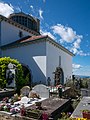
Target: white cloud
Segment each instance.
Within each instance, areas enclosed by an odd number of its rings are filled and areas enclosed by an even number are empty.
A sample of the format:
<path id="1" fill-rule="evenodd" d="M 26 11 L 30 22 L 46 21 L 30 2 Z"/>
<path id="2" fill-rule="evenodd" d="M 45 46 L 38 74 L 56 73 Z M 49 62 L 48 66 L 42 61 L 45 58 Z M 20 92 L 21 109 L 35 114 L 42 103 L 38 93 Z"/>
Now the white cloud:
<path id="1" fill-rule="evenodd" d="M 43 19 L 43 15 L 42 17 L 43 12 L 40 8 L 39 10 L 39 15 L 41 19 Z"/>
<path id="2" fill-rule="evenodd" d="M 55 40 L 56 39 L 54 35 L 47 31 L 40 30 L 40 33 L 43 35 L 47 35 L 51 37 L 51 38 Z"/>
<path id="3" fill-rule="evenodd" d="M 70 51 L 71 51 L 75 54 L 77 54 L 78 53 L 80 49 L 80 45 L 81 41 L 80 36 L 73 44 L 73 46 Z"/>
<path id="4" fill-rule="evenodd" d="M 77 34 L 76 36 L 76 31 L 73 31 L 73 29 L 69 27 L 65 27 L 64 25 L 58 24 L 51 27 L 51 28 L 55 34 L 59 35 L 64 42 L 66 42 L 70 43 L 74 41 L 75 38 L 76 40 Z"/>
<path id="5" fill-rule="evenodd" d="M 75 48 L 80 48 L 81 39 L 78 39 L 73 43 L 74 47 Z"/>
<path id="6" fill-rule="evenodd" d="M 14 12 L 13 6 L 10 4 L 10 5 L 6 3 L 0 2 L 0 14 L 6 17 L 7 17 L 12 13 Z"/>
<path id="7" fill-rule="evenodd" d="M 75 48 L 71 48 L 71 50 L 69 51 L 73 52 L 73 54 L 79 53 L 77 52 L 79 51 Z"/>
<path id="8" fill-rule="evenodd" d="M 33 9 L 33 6 L 31 4 L 30 8 Z"/>
<path id="9" fill-rule="evenodd" d="M 79 49 L 78 51 L 78 49 L 74 47 L 70 49 L 71 53 L 72 51 L 74 55 L 75 54 L 82 56 L 90 56 L 90 53 L 85 53 L 83 50 Z"/>
<path id="10" fill-rule="evenodd" d="M 81 50 L 77 52 L 78 55 L 83 56 L 90 56 L 90 53 L 85 53 Z"/>
<path id="11" fill-rule="evenodd" d="M 77 39 L 73 44 L 73 47 L 69 50 L 75 54 L 82 56 L 90 56 L 90 53 L 86 53 L 82 50 L 81 49 L 80 47 L 81 39 Z"/>
<path id="12" fill-rule="evenodd" d="M 61 44 L 66 43 L 72 43 L 70 48 L 70 46 L 69 45 L 69 50 L 75 54 L 77 54 L 81 56 L 89 56 L 90 54 L 90 53 L 84 53 L 81 49 L 80 45 L 82 41 L 83 37 L 84 36 L 76 34 L 76 30 L 75 32 L 71 27 L 67 27 L 63 25 L 59 24 L 53 26 L 52 25 L 51 30 L 53 30 L 54 34 L 59 35 L 60 36 L 60 40 L 59 41 Z"/>
<path id="13" fill-rule="evenodd" d="M 73 74 L 77 75 L 90 76 L 90 66 L 89 65 L 87 66 L 81 66 L 80 69 L 73 69 Z"/>
<path id="14" fill-rule="evenodd" d="M 79 64 L 72 64 L 73 69 L 80 69 L 82 66 Z"/>
<path id="15" fill-rule="evenodd" d="M 83 67 L 84 66 L 82 66 L 79 64 L 72 64 L 73 72 L 77 71 L 78 70 Z"/>

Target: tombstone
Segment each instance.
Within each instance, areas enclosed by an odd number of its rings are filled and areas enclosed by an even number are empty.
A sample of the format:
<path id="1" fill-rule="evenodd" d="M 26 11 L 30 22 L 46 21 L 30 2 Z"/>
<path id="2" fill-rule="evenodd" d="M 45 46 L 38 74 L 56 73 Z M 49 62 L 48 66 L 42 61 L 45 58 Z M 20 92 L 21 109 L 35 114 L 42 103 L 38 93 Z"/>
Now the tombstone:
<path id="1" fill-rule="evenodd" d="M 29 93 L 29 98 L 34 98 L 32 99 L 37 98 L 39 99 L 40 97 L 41 96 L 37 93 L 35 92 L 37 91 L 31 90 Z"/>
<path id="2" fill-rule="evenodd" d="M 48 87 L 42 84 L 38 84 L 40 85 L 35 85 L 37 86 L 33 87 L 33 89 L 36 93 L 40 95 L 40 98 L 49 98 L 49 89 L 47 88 Z"/>
<path id="3" fill-rule="evenodd" d="M 27 104 L 29 102 L 29 98 L 25 96 L 21 98 L 21 103 L 23 104 Z"/>
<path id="4" fill-rule="evenodd" d="M 20 91 L 21 95 L 24 96 L 28 96 L 30 91 L 30 87 L 28 86 L 24 86 Z"/>
<path id="5" fill-rule="evenodd" d="M 16 87 L 15 78 L 16 65 L 15 65 L 11 63 L 8 64 L 8 69 L 6 71 L 6 81 L 7 79 L 6 87 L 7 87 L 10 88 L 8 87 L 15 88 Z"/>

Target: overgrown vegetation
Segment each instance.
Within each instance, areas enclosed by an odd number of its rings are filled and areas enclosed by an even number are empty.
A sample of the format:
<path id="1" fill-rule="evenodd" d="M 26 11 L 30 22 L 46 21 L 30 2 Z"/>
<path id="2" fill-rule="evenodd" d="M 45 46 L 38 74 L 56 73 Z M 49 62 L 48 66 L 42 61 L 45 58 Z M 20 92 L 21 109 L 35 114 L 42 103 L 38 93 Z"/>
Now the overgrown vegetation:
<path id="1" fill-rule="evenodd" d="M 72 86 L 70 87 L 76 86 L 77 88 L 77 85 L 79 89 L 82 88 L 88 88 L 88 83 L 90 80 L 90 78 L 78 78 L 77 80 L 77 78 L 73 80 L 72 79 L 67 81 L 66 86 Z"/>
<path id="2" fill-rule="evenodd" d="M 79 79 L 81 78 L 77 79 L 77 78 L 73 80 L 72 79 L 67 81 L 66 86 L 71 87 L 71 90 L 69 95 L 71 95 L 68 97 L 74 98 L 78 98 L 76 97 L 80 96 L 81 90 L 81 88 L 88 88 L 88 83 L 90 80 L 89 78 L 83 78 Z"/>
<path id="3" fill-rule="evenodd" d="M 26 82 L 23 78 L 23 74 L 22 65 L 19 63 L 20 62 L 14 59 L 9 58 L 11 57 L 2 57 L 4 58 L 0 58 L 0 87 L 2 88 L 6 87 L 6 82 L 7 84 L 6 77 L 6 71 L 8 68 L 8 64 L 10 63 L 15 64 L 17 69 L 16 80 L 16 84 L 17 92 L 19 92 L 19 91 L 26 83 Z"/>

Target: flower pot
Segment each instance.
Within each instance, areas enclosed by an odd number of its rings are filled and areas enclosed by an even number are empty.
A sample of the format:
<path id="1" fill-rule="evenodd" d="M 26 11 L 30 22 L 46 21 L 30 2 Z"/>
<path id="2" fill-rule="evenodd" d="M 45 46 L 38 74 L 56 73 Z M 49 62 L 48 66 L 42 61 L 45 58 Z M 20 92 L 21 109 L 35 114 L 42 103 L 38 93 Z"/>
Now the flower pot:
<path id="1" fill-rule="evenodd" d="M 90 119 L 90 112 L 83 112 L 82 115 L 83 113 L 83 118 L 85 118 Z"/>

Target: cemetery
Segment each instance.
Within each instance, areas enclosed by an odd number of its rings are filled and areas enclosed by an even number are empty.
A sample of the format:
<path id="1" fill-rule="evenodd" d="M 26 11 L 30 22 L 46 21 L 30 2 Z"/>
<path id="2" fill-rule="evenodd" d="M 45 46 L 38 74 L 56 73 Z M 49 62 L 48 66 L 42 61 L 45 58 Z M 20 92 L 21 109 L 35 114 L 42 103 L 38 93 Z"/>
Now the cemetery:
<path id="1" fill-rule="evenodd" d="M 50 91 L 48 87 L 42 84 L 39 84 L 32 88 L 32 90 L 31 91 L 29 86 L 25 86 L 21 89 L 20 94 L 19 96 L 17 93 L 10 97 L 4 97 L 0 102 L 0 116 L 3 116 L 2 120 L 5 120 L 5 117 L 8 116 L 10 120 L 11 118 L 16 120 L 20 118 L 27 120 L 29 119 L 44 120 L 44 116 L 45 117 L 49 119 L 53 119 L 53 120 L 57 119 L 57 118 L 60 114 L 60 112 L 67 110 L 70 106 L 70 100 L 66 99 L 63 99 L 58 97 L 50 96 L 50 92 L 48 91 Z M 5 95 L 5 92 L 4 93 Z M 48 119 L 45 119 L 46 120 Z"/>
<path id="2" fill-rule="evenodd" d="M 81 88 L 81 92 L 82 98 L 84 95 L 85 97 L 81 99 L 78 101 L 79 95 L 80 97 L 80 93 L 75 92 L 75 89 L 80 91 L 80 88 L 79 83 L 77 88 L 76 81 L 72 82 L 74 84 L 67 86 L 69 85 L 64 86 L 60 84 L 60 77 L 57 71 L 56 72 L 54 79 L 55 79 L 55 85 L 51 86 L 50 84 L 50 81 L 48 81 L 49 83 L 48 85 L 45 85 L 41 83 L 33 86 L 32 87 L 25 83 L 26 81 L 28 84 L 28 79 L 27 81 L 23 80 L 23 73 L 21 64 L 17 61 L 9 58 L 2 58 L 0 64 L 1 64 L 0 68 L 1 67 L 0 72 L 4 73 L 5 74 L 0 74 L 1 83 L 0 84 L 0 120 L 43 120 L 57 120 L 65 114 L 68 112 L 72 112 L 72 116 L 71 114 L 67 117 L 72 117 L 69 119 L 79 118 L 83 118 L 83 114 L 81 110 L 90 110 L 89 105 L 90 102 L 89 101 L 90 97 L 86 97 L 86 94 Z M 73 108 L 71 111 L 71 106 L 72 100 L 75 100 L 75 98 L 78 102 L 80 101 L 80 102 L 74 111 L 74 112 L 73 111 Z M 87 91 L 87 96 L 89 96 L 90 86 L 90 84 L 88 84 L 88 88 L 86 89 Z M 3 70 L 4 72 L 1 71 Z"/>
<path id="3" fill-rule="evenodd" d="M 25 86 L 21 89 L 21 93 L 19 97 L 18 94 L 14 94 L 14 96 L 10 97 L 11 98 L 7 97 L 3 98 L 0 102 L 0 114 L 5 116 L 9 115 L 8 116 L 13 118 L 13 116 L 15 120 L 16 117 L 24 118 L 23 117 L 26 119 L 30 118 L 35 119 L 39 119 L 43 120 L 43 116 L 44 117 L 46 116 L 49 120 L 49 118 L 56 119 L 56 117 L 59 113 L 60 115 L 60 111 L 64 111 L 64 109 L 68 109 L 68 108 L 70 105 L 70 100 L 65 99 L 61 99 L 58 97 L 52 97 L 54 96 L 50 97 L 49 94 L 49 88 L 48 90 L 47 86 L 40 84 L 41 85 L 36 85 L 30 92 L 30 90 L 29 86 Z M 4 119 L 5 118 L 1 119 L 4 120 Z"/>
<path id="4" fill-rule="evenodd" d="M 38 84 L 34 86 L 31 89 L 31 87 L 27 85 L 25 87 L 25 81 L 22 85 L 21 83 L 24 81 L 19 81 L 21 77 L 22 80 L 22 70 L 20 63 L 12 59 L 8 58 L 2 58 L 1 61 L 1 70 L 4 69 L 4 77 L 2 73 L 0 77 L 1 81 L 2 80 L 0 91 L 0 119 L 5 120 L 9 119 L 12 120 L 24 119 L 26 120 L 30 119 L 31 120 L 50 120 L 48 119 L 56 120 L 60 116 L 60 112 L 65 111 L 70 107 L 70 100 L 68 99 L 62 99 L 62 92 L 68 91 L 71 88 L 62 88 L 62 85 L 58 84 L 57 83 L 59 80 L 60 79 L 56 78 L 56 83 L 58 85 L 52 86 L 47 86 L 43 84 Z M 2 81 L 4 80 L 5 77 L 6 81 Z M 17 82 L 18 77 L 19 79 Z M 5 82 L 5 84 L 2 83 Z M 21 76 L 19 76 L 20 75 L 21 73 Z M 21 86 L 18 86 L 19 85 Z M 58 81 L 57 80 L 58 79 Z"/>

